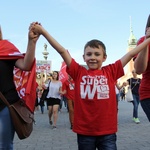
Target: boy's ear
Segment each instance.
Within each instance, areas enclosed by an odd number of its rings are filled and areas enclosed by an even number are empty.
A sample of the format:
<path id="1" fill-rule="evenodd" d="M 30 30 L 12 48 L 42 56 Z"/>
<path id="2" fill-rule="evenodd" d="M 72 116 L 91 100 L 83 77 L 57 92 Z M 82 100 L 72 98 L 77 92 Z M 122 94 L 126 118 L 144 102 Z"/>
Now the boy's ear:
<path id="1" fill-rule="evenodd" d="M 103 58 L 103 62 L 105 62 L 107 58 L 107 56 L 104 56 Z"/>
<path id="2" fill-rule="evenodd" d="M 85 55 L 83 53 L 83 59 L 85 63 Z"/>

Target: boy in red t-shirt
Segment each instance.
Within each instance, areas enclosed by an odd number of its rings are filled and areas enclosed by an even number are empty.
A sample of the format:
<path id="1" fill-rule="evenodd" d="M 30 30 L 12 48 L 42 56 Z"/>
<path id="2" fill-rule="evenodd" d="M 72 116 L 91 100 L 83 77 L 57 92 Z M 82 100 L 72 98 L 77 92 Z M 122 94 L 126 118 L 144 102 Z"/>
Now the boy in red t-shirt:
<path id="1" fill-rule="evenodd" d="M 145 41 L 143 43 L 127 53 L 123 57 L 112 64 L 102 67 L 103 62 L 105 61 L 107 57 L 105 45 L 101 41 L 97 40 L 91 40 L 85 45 L 84 50 L 83 58 L 87 65 L 89 69 L 87 69 L 76 62 L 70 55 L 65 48 L 60 45 L 40 24 L 36 23 L 32 23 L 31 27 L 34 32 L 38 34 L 42 34 L 48 41 L 51 45 L 61 56 L 64 60 L 67 66 L 67 70 L 68 74 L 72 77 L 75 83 L 75 88 L 74 111 L 74 120 L 73 131 L 77 133 L 78 149 L 81 150 L 90 150 L 101 149 L 105 150 L 107 149 L 116 150 L 117 148 L 116 144 L 117 120 L 117 109 L 115 87 L 115 81 L 119 78 L 124 75 L 123 67 L 138 53 L 145 47 L 150 43 L 150 38 L 146 37 Z"/>

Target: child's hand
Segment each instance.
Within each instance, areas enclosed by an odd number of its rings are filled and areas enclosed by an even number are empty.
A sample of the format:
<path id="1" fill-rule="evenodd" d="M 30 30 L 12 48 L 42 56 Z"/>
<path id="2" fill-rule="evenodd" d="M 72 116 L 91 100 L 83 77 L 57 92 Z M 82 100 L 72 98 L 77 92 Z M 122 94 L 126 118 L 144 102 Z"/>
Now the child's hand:
<path id="1" fill-rule="evenodd" d="M 39 33 L 35 32 L 34 33 L 33 26 L 34 28 L 35 24 L 39 24 L 37 22 L 33 22 L 33 24 L 32 22 L 29 28 L 29 34 L 28 35 L 30 40 L 33 40 L 35 43 L 37 41 L 40 35 Z"/>
<path id="2" fill-rule="evenodd" d="M 31 22 L 30 28 L 34 33 L 38 35 L 39 33 L 39 35 L 42 34 L 42 28 L 41 24 L 37 22 L 33 22 L 32 24 Z"/>

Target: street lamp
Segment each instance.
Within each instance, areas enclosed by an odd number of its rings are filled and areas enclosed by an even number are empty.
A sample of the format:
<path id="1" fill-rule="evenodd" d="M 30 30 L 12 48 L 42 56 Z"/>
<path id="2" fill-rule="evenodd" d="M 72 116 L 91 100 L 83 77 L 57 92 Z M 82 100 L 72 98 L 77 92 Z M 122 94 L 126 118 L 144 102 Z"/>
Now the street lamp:
<path id="1" fill-rule="evenodd" d="M 42 53 L 45 60 L 47 61 L 47 60 L 49 53 L 47 50 L 47 44 L 45 42 L 44 47 L 44 51 Z"/>
<path id="2" fill-rule="evenodd" d="M 44 51 L 42 53 L 45 60 L 44 64 L 46 64 L 45 69 L 47 65 L 47 60 L 49 53 L 47 50 L 47 44 L 45 42 L 44 47 Z M 41 74 L 42 78 L 42 82 L 43 80 L 43 74 L 44 76 L 44 82 L 47 78 L 47 70 L 42 70 L 45 72 Z"/>

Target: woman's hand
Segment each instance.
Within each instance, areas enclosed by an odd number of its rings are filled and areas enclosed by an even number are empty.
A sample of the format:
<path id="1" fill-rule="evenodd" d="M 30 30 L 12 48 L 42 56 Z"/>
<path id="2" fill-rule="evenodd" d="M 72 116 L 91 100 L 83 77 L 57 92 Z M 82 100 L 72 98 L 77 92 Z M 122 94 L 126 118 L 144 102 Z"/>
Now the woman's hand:
<path id="1" fill-rule="evenodd" d="M 34 31 L 34 27 L 36 24 L 40 24 L 38 22 L 34 22 L 30 24 L 28 36 L 29 38 L 29 40 L 31 40 L 36 43 L 40 35 L 39 33 Z"/>

